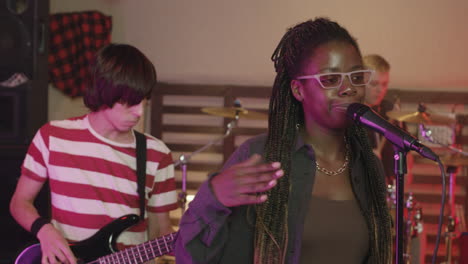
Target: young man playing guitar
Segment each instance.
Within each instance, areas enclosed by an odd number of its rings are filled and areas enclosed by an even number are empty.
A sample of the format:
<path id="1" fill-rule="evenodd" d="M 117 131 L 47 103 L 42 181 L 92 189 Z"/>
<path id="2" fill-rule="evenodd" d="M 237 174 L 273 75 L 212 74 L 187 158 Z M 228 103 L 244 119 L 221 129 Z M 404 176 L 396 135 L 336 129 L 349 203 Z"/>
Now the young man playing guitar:
<path id="1" fill-rule="evenodd" d="M 139 195 L 137 191 L 136 154 L 135 132 L 133 128 L 142 116 L 146 102 L 156 84 L 156 72 L 152 63 L 137 49 L 129 45 L 111 44 L 99 51 L 91 68 L 91 79 L 83 102 L 90 109 L 90 113 L 84 116 L 58 121 L 52 121 L 44 125 L 37 133 L 30 146 L 22 167 L 22 173 L 10 205 L 11 213 L 18 223 L 38 237 L 42 250 L 42 263 L 78 263 L 68 244 L 86 239 L 114 220 L 124 215 L 133 214 L 140 215 Z M 175 189 L 174 169 L 170 151 L 163 142 L 145 133 L 146 146 L 146 176 L 144 189 L 146 218 L 122 233 L 116 241 L 119 249 L 135 246 L 153 238 L 173 232 L 170 222 L 169 211 L 177 208 L 177 197 Z M 50 187 L 52 216 L 50 220 L 39 215 L 33 203 L 42 186 L 48 179 Z"/>

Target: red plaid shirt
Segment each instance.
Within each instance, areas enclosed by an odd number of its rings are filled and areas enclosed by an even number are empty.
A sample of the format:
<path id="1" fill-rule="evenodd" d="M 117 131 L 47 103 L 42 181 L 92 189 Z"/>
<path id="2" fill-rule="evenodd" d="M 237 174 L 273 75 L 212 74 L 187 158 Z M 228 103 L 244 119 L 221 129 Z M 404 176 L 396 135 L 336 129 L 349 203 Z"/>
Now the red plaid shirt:
<path id="1" fill-rule="evenodd" d="M 96 11 L 88 11 L 86 12 L 78 12 L 54 14 L 50 16 L 50 47 L 48 59 L 49 65 L 49 80 L 53 83 L 55 87 L 72 97 L 80 96 L 84 95 L 89 74 L 88 68 L 97 51 L 102 47 L 110 43 L 110 39 L 112 24 L 112 18 Z"/>

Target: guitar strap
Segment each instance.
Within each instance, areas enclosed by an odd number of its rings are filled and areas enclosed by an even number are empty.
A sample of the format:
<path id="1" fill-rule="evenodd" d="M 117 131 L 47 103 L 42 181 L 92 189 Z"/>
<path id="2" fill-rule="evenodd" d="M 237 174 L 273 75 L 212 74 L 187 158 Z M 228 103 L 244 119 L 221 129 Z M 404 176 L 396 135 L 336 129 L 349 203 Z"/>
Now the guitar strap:
<path id="1" fill-rule="evenodd" d="M 144 134 L 134 130 L 136 139 L 136 146 L 137 178 L 137 191 L 139 195 L 140 213 L 140 220 L 144 222 L 145 212 L 145 206 L 146 202 L 145 195 L 145 190 L 146 168 L 146 148 L 147 150 L 146 142 L 146 138 Z"/>

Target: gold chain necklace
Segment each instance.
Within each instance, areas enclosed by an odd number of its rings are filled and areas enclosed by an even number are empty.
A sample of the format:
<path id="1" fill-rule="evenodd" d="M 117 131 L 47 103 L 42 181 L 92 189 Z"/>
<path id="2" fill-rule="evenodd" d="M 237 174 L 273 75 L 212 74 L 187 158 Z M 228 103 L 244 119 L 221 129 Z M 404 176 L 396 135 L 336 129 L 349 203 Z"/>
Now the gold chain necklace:
<path id="1" fill-rule="evenodd" d="M 317 169 L 318 170 L 323 173 L 330 176 L 334 176 L 338 175 L 342 173 L 347 169 L 349 162 L 349 152 L 348 145 L 349 144 L 345 143 L 346 151 L 345 156 L 345 160 L 343 164 L 338 170 L 332 171 L 327 169 L 320 166 L 317 160 L 317 158 L 315 162 Z"/>

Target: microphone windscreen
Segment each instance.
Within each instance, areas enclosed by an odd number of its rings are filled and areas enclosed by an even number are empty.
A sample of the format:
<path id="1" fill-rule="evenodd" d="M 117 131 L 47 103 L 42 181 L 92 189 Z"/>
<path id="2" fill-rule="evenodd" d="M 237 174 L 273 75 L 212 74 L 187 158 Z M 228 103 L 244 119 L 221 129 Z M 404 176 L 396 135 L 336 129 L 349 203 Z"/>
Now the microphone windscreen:
<path id="1" fill-rule="evenodd" d="M 346 112 L 347 116 L 354 121 L 360 121 L 359 118 L 361 116 L 370 109 L 369 107 L 363 104 L 357 103 L 353 103 L 349 105 Z"/>

